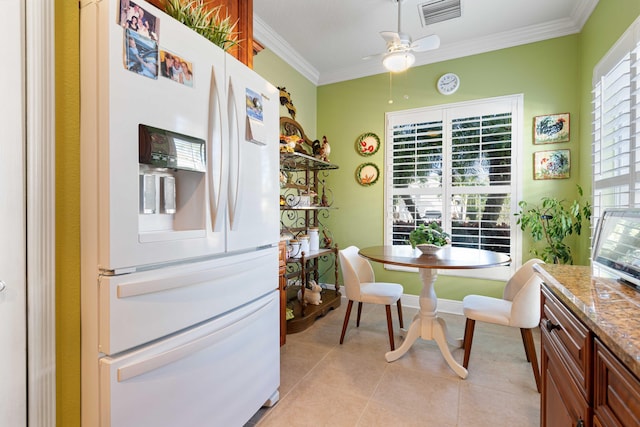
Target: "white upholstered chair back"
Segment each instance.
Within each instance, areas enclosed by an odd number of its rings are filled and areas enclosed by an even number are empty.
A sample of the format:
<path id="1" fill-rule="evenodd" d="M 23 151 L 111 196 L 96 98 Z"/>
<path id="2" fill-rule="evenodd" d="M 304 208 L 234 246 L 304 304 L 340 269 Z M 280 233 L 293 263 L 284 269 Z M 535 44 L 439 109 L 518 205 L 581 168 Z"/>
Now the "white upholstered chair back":
<path id="1" fill-rule="evenodd" d="M 373 269 L 368 261 L 358 254 L 359 249 L 353 245 L 339 251 L 340 263 L 343 275 L 344 286 L 347 298 L 354 301 L 360 301 L 360 287 L 361 283 L 368 283 L 375 282 L 375 277 Z"/>

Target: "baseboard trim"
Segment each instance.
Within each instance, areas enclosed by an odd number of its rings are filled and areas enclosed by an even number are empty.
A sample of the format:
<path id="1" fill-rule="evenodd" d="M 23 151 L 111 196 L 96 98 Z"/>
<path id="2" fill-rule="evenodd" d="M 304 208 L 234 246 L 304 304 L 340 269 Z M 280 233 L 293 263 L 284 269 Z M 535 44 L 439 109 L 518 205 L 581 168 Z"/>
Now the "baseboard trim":
<path id="1" fill-rule="evenodd" d="M 438 298 L 438 311 L 445 313 L 459 315 L 463 315 L 462 301 Z M 401 298 L 401 302 L 404 307 L 419 309 L 419 295 L 403 294 Z M 321 283 L 324 288 L 335 290 L 334 284 Z M 346 298 L 343 293 L 342 298 L 346 300 Z"/>

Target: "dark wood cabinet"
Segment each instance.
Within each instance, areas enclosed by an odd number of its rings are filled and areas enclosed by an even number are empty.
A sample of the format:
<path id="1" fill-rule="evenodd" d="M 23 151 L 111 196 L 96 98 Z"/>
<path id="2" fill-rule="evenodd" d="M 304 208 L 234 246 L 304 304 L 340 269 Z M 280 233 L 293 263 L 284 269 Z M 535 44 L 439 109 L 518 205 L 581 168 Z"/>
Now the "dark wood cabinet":
<path id="1" fill-rule="evenodd" d="M 221 16 L 229 16 L 232 22 L 237 22 L 235 31 L 237 34 L 237 45 L 229 49 L 229 53 L 250 68 L 253 68 L 253 55 L 255 50 L 253 36 L 253 0 L 208 0 L 204 2 L 211 7 L 223 6 Z M 150 3 L 162 10 L 164 10 L 166 0 L 146 0 Z"/>
<path id="2" fill-rule="evenodd" d="M 635 427 L 640 426 L 640 384 L 636 377 L 596 338 L 595 343 L 595 374 L 594 415 L 597 420 L 594 424 L 598 426 Z"/>
<path id="3" fill-rule="evenodd" d="M 566 363 L 549 336 L 549 332 L 543 329 L 541 360 L 542 382 L 541 423 L 542 427 L 556 427 L 579 426 L 586 427 L 590 426 L 590 406 L 583 394 L 583 389 L 573 380 Z"/>
<path id="4" fill-rule="evenodd" d="M 286 242 L 280 240 L 279 245 L 279 290 L 280 312 L 280 347 L 286 343 L 286 312 L 287 296 L 286 289 L 287 281 L 285 275 L 286 271 L 287 253 Z"/>
<path id="5" fill-rule="evenodd" d="M 584 427 L 640 427 L 640 381 L 595 335 L 593 331 L 586 327 L 551 291 L 547 286 L 542 285 L 541 354 L 542 387 L 541 402 L 541 427 L 563 427 L 567 426 Z"/>

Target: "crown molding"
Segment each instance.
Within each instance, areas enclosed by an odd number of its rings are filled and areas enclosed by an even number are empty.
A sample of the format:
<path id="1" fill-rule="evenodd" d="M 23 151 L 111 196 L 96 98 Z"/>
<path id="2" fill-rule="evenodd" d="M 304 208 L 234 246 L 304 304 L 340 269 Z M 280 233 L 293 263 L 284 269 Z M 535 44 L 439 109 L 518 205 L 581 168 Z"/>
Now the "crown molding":
<path id="1" fill-rule="evenodd" d="M 572 12 L 571 16 L 574 22 L 578 25 L 581 30 L 584 25 L 593 12 L 599 1 L 600 0 L 580 0 L 576 5 Z"/>
<path id="2" fill-rule="evenodd" d="M 285 40 L 263 21 L 258 16 L 254 15 L 253 30 L 253 36 L 259 43 L 273 51 L 279 57 L 313 83 L 318 86 L 320 75 L 319 71 L 315 68 L 307 61 Z"/>
<path id="3" fill-rule="evenodd" d="M 471 41 L 458 42 L 441 47 L 437 50 L 416 54 L 416 62 L 413 67 L 435 63 L 512 47 L 569 35 L 580 32 L 583 26 L 597 5 L 598 0 L 580 0 L 572 12 L 571 17 L 478 38 Z M 373 59 L 363 61 L 357 65 L 320 73 L 271 28 L 258 17 L 254 15 L 254 37 L 313 83 L 319 86 L 388 72 L 383 66 L 381 61 Z"/>

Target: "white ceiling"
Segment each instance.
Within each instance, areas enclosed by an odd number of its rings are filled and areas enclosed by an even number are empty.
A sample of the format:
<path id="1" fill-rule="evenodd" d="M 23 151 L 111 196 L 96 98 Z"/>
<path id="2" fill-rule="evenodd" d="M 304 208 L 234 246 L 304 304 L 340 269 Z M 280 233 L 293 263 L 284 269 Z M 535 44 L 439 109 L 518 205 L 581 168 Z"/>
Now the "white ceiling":
<path id="1" fill-rule="evenodd" d="M 254 16 L 254 38 L 295 68 L 316 85 L 322 85 L 386 72 L 379 57 L 363 61 L 364 56 L 384 52 L 386 47 L 379 31 L 397 31 L 397 3 L 393 0 L 253 0 Z M 429 0 L 402 0 L 402 31 L 411 35 L 413 40 L 431 34 L 437 34 L 441 40 L 440 49 L 416 54 L 416 66 L 437 62 L 572 34 L 579 32 L 599 0 L 461 0 L 462 17 L 434 24 L 425 29 L 422 25 L 418 5 Z"/>

